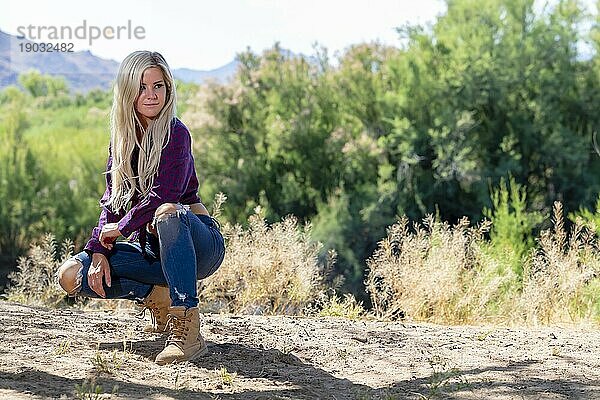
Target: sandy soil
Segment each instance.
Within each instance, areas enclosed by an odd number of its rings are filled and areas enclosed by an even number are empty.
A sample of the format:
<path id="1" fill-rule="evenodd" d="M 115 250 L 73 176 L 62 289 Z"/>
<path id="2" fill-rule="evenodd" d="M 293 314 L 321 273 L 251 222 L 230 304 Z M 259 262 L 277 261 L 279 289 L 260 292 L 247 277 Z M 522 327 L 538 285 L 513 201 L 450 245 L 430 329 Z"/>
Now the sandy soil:
<path id="1" fill-rule="evenodd" d="M 0 398 L 21 399 L 45 398 L 184 399 L 440 399 L 600 399 L 600 332 L 555 328 L 522 330 L 490 327 L 449 327 L 421 324 L 318 318 L 208 315 L 204 318 L 203 333 L 208 341 L 209 353 L 194 362 L 160 367 L 153 363 L 153 358 L 161 349 L 165 337 L 142 334 L 143 321 L 136 317 L 134 311 L 82 311 L 66 309 L 52 310 L 0 302 Z"/>

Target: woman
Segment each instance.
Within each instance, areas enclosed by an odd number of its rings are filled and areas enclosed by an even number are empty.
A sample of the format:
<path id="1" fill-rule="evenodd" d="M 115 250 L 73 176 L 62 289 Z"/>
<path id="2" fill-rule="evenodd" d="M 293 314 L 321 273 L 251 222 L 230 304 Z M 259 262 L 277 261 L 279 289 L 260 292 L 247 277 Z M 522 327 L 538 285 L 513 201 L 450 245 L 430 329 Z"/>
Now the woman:
<path id="1" fill-rule="evenodd" d="M 224 242 L 215 220 L 211 218 L 198 195 L 198 185 L 191 148 L 191 137 L 185 125 L 176 116 L 176 90 L 171 72 L 164 58 L 158 52 L 136 51 L 125 58 L 120 66 L 116 80 L 111 115 L 111 136 L 106 174 L 106 190 L 100 202 L 101 210 L 99 221 L 83 251 L 65 262 L 58 270 L 59 283 L 68 294 L 110 299 L 128 299 L 140 301 L 151 311 L 152 325 L 143 329 L 148 332 L 163 332 L 169 329 L 170 335 L 163 350 L 155 359 L 158 364 L 192 360 L 206 351 L 206 345 L 199 331 L 199 318 L 196 280 L 208 277 L 220 266 L 224 256 Z M 120 236 L 129 237 L 130 242 L 114 242 Z"/>

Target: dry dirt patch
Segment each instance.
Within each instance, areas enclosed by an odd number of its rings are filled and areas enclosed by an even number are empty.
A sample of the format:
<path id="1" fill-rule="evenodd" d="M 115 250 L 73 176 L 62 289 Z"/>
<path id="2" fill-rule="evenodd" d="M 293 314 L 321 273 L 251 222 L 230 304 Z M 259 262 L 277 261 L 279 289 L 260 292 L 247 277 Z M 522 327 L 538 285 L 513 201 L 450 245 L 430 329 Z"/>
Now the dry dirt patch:
<path id="1" fill-rule="evenodd" d="M 527 329 L 457 326 L 453 327 L 395 322 L 359 321 L 331 318 L 321 318 L 206 315 L 202 330 L 209 344 L 208 355 L 191 363 L 160 367 L 151 361 L 160 350 L 165 337 L 141 333 L 142 324 L 133 311 L 82 311 L 70 309 L 47 309 L 0 302 L 0 398 L 22 399 L 45 398 L 189 399 L 409 399 L 440 398 L 473 399 L 600 399 L 600 333 L 593 330 L 558 328 Z"/>

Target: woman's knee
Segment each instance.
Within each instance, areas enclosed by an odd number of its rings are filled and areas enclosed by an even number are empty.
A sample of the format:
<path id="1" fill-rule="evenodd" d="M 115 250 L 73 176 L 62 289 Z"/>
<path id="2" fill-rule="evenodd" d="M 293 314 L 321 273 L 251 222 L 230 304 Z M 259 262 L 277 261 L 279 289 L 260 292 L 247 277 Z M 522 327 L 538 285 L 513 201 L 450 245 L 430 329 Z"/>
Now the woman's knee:
<path id="1" fill-rule="evenodd" d="M 78 292 L 81 288 L 81 284 L 83 276 L 83 264 L 79 261 L 73 258 L 71 258 L 61 265 L 57 271 L 58 281 L 60 285 L 69 295 L 73 295 Z"/>
<path id="2" fill-rule="evenodd" d="M 159 222 L 163 219 L 173 214 L 177 213 L 178 210 L 181 206 L 175 203 L 164 203 L 157 208 L 154 216 L 157 222 Z"/>

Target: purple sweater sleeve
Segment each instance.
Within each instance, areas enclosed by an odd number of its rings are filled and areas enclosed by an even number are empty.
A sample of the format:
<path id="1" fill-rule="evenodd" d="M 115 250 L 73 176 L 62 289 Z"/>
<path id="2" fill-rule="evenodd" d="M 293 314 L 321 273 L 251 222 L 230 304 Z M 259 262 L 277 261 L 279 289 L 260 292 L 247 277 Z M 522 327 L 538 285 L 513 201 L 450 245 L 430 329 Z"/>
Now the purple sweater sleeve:
<path id="1" fill-rule="evenodd" d="M 99 236 L 103 226 L 107 223 L 113 223 L 119 221 L 119 216 L 103 205 L 107 202 L 111 195 L 111 178 L 110 174 L 106 174 L 106 189 L 100 201 L 101 211 L 97 226 L 93 228 L 91 237 L 85 246 L 83 250 L 93 253 L 100 253 L 106 256 L 110 253 L 110 251 L 99 243 Z M 112 155 L 109 153 L 106 170 L 109 171 L 112 166 Z"/>
<path id="2" fill-rule="evenodd" d="M 155 177 L 153 187 L 149 195 L 129 210 L 126 215 L 121 218 L 118 224 L 119 230 L 124 237 L 128 237 L 134 232 L 151 221 L 157 208 L 164 203 L 175 203 L 179 202 L 194 172 L 194 166 L 191 149 L 191 136 L 184 124 L 178 121 L 172 129 L 170 141 L 162 151 L 157 175 Z"/>

